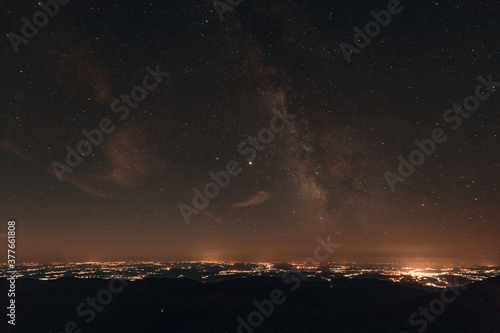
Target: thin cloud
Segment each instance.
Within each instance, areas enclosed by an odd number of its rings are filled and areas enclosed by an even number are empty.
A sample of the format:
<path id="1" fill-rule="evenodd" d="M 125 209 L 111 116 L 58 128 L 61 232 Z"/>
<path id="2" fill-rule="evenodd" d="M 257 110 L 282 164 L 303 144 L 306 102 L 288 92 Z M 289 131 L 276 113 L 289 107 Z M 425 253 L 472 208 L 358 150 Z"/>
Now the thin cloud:
<path id="1" fill-rule="evenodd" d="M 233 205 L 231 206 L 238 208 L 254 206 L 262 204 L 268 200 L 271 196 L 270 192 L 261 191 L 246 200 L 241 202 L 231 204 Z"/>
<path id="2" fill-rule="evenodd" d="M 22 149 L 8 140 L 3 140 L 0 144 L 0 150 L 10 153 L 24 160 L 26 160 L 32 164 L 34 164 L 34 162 L 30 157 L 29 155 L 25 153 Z"/>

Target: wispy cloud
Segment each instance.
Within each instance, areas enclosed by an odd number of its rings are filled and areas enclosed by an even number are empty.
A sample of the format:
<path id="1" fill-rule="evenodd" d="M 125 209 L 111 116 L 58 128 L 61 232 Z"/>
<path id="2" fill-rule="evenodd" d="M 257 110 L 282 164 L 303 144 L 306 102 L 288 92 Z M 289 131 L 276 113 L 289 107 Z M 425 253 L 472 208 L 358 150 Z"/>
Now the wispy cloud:
<path id="1" fill-rule="evenodd" d="M 246 200 L 241 202 L 231 204 L 234 207 L 240 208 L 245 207 L 254 206 L 262 204 L 268 200 L 271 196 L 270 192 L 261 191 Z"/>
<path id="2" fill-rule="evenodd" d="M 129 128 L 123 128 L 113 133 L 104 145 L 103 149 L 107 166 L 107 172 L 99 176 L 100 180 L 116 184 L 121 187 L 135 187 L 141 184 L 141 182 L 166 168 L 166 161 L 154 156 L 148 153 L 150 143 L 144 138 L 148 135 L 145 131 L 133 126 L 129 126 Z"/>
<path id="3" fill-rule="evenodd" d="M 19 157 L 20 158 L 24 160 L 26 160 L 33 164 L 33 161 L 28 154 L 27 154 L 19 147 L 8 140 L 4 140 L 0 142 L 0 150 L 2 150 L 9 153 Z"/>

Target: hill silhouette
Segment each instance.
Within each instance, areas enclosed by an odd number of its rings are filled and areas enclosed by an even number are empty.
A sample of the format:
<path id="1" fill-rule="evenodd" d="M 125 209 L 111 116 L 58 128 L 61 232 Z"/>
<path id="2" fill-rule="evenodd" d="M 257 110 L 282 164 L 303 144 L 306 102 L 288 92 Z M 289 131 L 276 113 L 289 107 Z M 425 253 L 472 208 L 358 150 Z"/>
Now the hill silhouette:
<path id="1" fill-rule="evenodd" d="M 441 298 L 442 289 L 371 279 L 341 279 L 330 282 L 310 279 L 301 282 L 295 291 L 290 290 L 294 284 L 285 284 L 281 279 L 250 277 L 241 279 L 212 283 L 202 283 L 187 279 L 158 279 L 150 278 L 128 282 L 122 291 L 112 295 L 112 300 L 99 311 L 95 311 L 95 318 L 86 324 L 91 315 L 79 316 L 76 312 L 77 306 L 90 297 L 96 298 L 99 291 L 109 289 L 109 280 L 64 278 L 48 281 L 18 279 L 16 285 L 16 322 L 15 331 L 3 319 L 0 327 L 2 332 L 58 333 L 65 332 L 67 322 L 74 321 L 77 327 L 70 327 L 69 332 L 109 333 L 202 332 L 237 332 L 239 316 L 248 324 L 248 315 L 257 309 L 253 302 L 261 304 L 270 298 L 273 290 L 282 290 L 282 304 L 275 304 L 273 313 L 269 317 L 263 316 L 263 324 L 258 327 L 240 328 L 241 332 L 272 332 L 385 332 L 416 332 L 422 326 L 411 326 L 408 321 L 411 314 L 418 311 L 420 307 L 428 307 L 433 300 Z M 428 321 L 425 332 L 438 332 L 491 333 L 500 332 L 500 276 L 469 285 L 432 321 Z M 0 282 L 2 290 L 7 290 L 7 281 L 3 278 Z M 115 281 L 114 287 L 119 287 L 119 282 Z M 454 294 L 448 290 L 449 296 Z"/>

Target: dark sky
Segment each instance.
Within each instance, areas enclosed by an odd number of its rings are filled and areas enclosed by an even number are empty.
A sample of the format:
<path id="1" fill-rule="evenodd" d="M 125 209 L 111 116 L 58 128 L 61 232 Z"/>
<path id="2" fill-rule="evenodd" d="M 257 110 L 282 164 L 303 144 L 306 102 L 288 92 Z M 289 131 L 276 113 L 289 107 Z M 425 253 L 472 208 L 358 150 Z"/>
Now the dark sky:
<path id="1" fill-rule="evenodd" d="M 22 16 L 31 19 L 40 8 L 35 1 L 8 1 L 1 2 L 0 125 L 0 217 L 6 231 L 8 219 L 17 221 L 17 261 L 150 260 L 296 260 L 312 255 L 319 236 L 341 244 L 330 260 L 374 261 L 378 260 L 423 261 L 443 260 L 458 263 L 491 264 L 500 262 L 500 208 L 499 109 L 500 93 L 483 87 L 477 93 L 485 99 L 468 119 L 451 112 L 456 121 L 443 121 L 446 111 L 475 93 L 479 75 L 500 82 L 499 2 L 495 1 L 400 1 L 404 9 L 347 63 L 339 43 L 353 44 L 355 26 L 362 28 L 373 19 L 369 11 L 387 9 L 387 1 L 245 1 L 226 14 L 222 23 L 210 1 L 153 2 L 135 1 L 73 1 L 60 6 L 59 12 L 15 53 L 7 36 L 10 31 L 21 36 Z M 210 180 L 209 172 L 220 172 L 234 159 L 242 169 L 187 225 L 178 204 L 193 206 L 193 188 L 202 189 Z M 407 159 L 417 147 L 414 141 L 430 139 L 435 128 L 441 128 L 447 138 L 404 182 L 398 182 L 392 192 L 383 173 L 398 173 L 399 155 Z M 81 140 L 86 140 L 81 131 L 96 129 L 103 118 L 108 118 L 114 129 L 59 182 L 51 164 L 55 161 L 65 163 L 67 145 L 75 149 Z M 237 150 L 240 144 L 269 126 L 277 111 L 296 116 L 258 151 L 251 163 Z M 120 99 L 143 82 L 148 66 L 170 73 L 127 115 L 113 112 L 111 106 L 126 106 Z"/>

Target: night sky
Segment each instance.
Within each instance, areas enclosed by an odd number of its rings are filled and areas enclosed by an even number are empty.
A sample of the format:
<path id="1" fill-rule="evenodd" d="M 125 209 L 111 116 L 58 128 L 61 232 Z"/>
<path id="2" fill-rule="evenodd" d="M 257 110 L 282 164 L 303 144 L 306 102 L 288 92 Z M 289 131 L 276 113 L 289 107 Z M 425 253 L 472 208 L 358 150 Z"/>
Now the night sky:
<path id="1" fill-rule="evenodd" d="M 495 1 L 401 1 L 402 11 L 392 15 L 391 22 L 347 63 L 339 43 L 354 45 L 355 26 L 362 30 L 373 18 L 369 11 L 387 9 L 387 1 L 245 1 L 225 13 L 222 23 L 211 1 L 109 1 L 70 1 L 15 53 L 7 34 L 12 32 L 22 37 L 23 15 L 30 20 L 40 8 L 36 1 L 8 1 L 0 3 L 0 85 L 0 225 L 6 233 L 8 219 L 17 221 L 17 261 L 26 262 L 121 260 L 299 260 L 312 255 L 319 237 L 341 244 L 329 260 L 427 262 L 490 264 L 500 263 L 500 164 L 499 3 Z M 446 138 L 404 182 L 397 182 L 392 191 L 384 175 L 387 171 L 397 175 L 400 155 L 406 160 L 417 147 L 414 141 L 430 139 L 435 128 L 441 128 Z M 193 206 L 193 187 L 201 191 L 211 180 L 209 173 L 223 171 L 229 161 L 235 161 L 241 169 L 208 205 L 185 221 L 178 205 Z M 97 129 L 105 117 L 113 130 L 70 172 L 65 172 L 59 182 L 52 162 L 65 163 L 67 145 L 73 149 L 85 138 L 81 131 Z M 448 115 L 458 120 L 445 122 L 442 114 L 475 93 L 480 76 L 498 86 L 477 90 L 484 100 L 467 118 L 453 112 Z M 148 65 L 153 72 L 158 67 L 163 74 L 143 100 L 129 107 L 121 98 L 143 83 Z M 256 143 L 255 156 L 240 153 L 260 131 L 267 143 Z M 272 122 L 282 129 L 269 138 L 267 129 L 277 113 L 290 117 Z"/>

